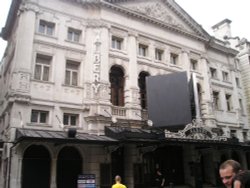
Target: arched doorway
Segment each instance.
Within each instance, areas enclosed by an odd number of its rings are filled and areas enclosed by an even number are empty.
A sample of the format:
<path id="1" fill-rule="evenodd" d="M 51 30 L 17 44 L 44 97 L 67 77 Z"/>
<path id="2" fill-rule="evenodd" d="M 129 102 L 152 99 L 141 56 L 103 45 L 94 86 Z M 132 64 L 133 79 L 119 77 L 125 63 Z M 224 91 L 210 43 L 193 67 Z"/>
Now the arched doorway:
<path id="1" fill-rule="evenodd" d="M 50 186 L 50 178 L 51 160 L 50 155 L 48 151 L 44 146 L 39 145 L 35 146 L 31 146 L 25 150 L 22 163 L 22 188 L 49 188 Z"/>
<path id="2" fill-rule="evenodd" d="M 111 86 L 111 103 L 116 106 L 124 106 L 124 87 L 125 83 L 124 74 L 123 70 L 119 67 L 117 66 L 113 66 L 110 71 L 109 77 Z"/>
<path id="3" fill-rule="evenodd" d="M 59 153 L 57 161 L 57 188 L 73 188 L 77 187 L 77 179 L 79 174 L 81 174 L 82 170 L 82 159 L 79 153 L 75 148 L 71 147 L 64 147 Z"/>

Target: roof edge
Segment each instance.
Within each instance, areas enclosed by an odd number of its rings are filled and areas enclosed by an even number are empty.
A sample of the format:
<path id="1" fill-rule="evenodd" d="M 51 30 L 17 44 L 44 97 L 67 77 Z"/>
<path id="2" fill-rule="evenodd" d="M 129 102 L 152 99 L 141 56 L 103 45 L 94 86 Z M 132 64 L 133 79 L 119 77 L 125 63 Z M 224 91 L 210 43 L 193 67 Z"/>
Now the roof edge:
<path id="1" fill-rule="evenodd" d="M 15 21 L 14 20 L 17 14 L 19 7 L 21 3 L 21 0 L 12 0 L 12 2 L 10 6 L 8 15 L 5 25 L 2 29 L 0 36 L 1 37 L 5 40 L 9 40 L 8 39 L 12 31 L 13 26 Z"/>

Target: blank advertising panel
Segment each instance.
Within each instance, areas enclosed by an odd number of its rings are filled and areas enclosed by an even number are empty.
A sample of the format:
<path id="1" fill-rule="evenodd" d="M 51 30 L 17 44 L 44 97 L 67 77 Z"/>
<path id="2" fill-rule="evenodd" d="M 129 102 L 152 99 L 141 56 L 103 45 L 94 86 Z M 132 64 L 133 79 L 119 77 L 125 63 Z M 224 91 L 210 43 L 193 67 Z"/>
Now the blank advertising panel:
<path id="1" fill-rule="evenodd" d="M 190 98 L 189 87 L 186 72 L 181 72 L 175 73 L 165 75 L 153 76 L 146 77 L 147 93 L 148 109 L 148 113 L 149 119 L 153 121 L 153 126 L 169 128 L 183 128 L 186 124 L 191 123 L 191 113 Z"/>

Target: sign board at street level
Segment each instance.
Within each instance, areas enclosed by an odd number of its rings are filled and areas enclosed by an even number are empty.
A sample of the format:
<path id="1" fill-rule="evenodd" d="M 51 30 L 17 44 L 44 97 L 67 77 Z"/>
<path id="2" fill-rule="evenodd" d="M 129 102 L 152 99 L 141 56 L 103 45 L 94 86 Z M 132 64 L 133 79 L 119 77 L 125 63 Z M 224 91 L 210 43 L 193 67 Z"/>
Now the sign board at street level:
<path id="1" fill-rule="evenodd" d="M 77 179 L 78 188 L 96 188 L 96 185 L 95 174 L 80 174 L 82 175 L 78 175 L 78 181 Z"/>

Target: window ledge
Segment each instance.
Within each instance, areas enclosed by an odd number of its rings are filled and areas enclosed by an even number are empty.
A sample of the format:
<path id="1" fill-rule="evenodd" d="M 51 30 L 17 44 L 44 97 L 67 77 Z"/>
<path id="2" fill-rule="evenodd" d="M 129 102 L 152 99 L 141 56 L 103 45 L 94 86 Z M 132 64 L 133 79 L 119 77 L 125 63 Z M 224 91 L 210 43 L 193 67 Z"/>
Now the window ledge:
<path id="1" fill-rule="evenodd" d="M 65 38 L 65 42 L 77 45 L 81 46 L 85 46 L 85 44 L 84 44 L 79 41 L 80 42 L 73 41 L 66 39 Z"/>
<path id="2" fill-rule="evenodd" d="M 170 64 L 169 66 L 173 68 L 176 68 L 181 69 L 183 68 L 178 65 Z"/>
<path id="3" fill-rule="evenodd" d="M 228 84 L 232 84 L 232 82 L 230 81 L 223 80 L 223 82 Z"/>
<path id="4" fill-rule="evenodd" d="M 71 85 L 62 84 L 63 87 L 66 87 L 78 89 L 84 89 L 84 87 Z"/>
<path id="5" fill-rule="evenodd" d="M 32 80 L 31 78 L 31 81 L 36 82 L 47 84 L 54 85 L 56 83 L 49 81 L 37 80 L 33 78 Z"/>
<path id="6" fill-rule="evenodd" d="M 37 35 L 43 36 L 53 39 L 57 40 L 58 38 L 53 35 L 49 35 L 42 33 L 36 32 Z"/>
<path id="7" fill-rule="evenodd" d="M 213 80 L 219 81 L 219 78 L 215 77 L 211 77 L 212 81 Z"/>
<path id="8" fill-rule="evenodd" d="M 151 61 L 150 57 L 146 56 L 144 56 L 138 55 L 138 59 L 142 59 L 147 61 Z"/>
<path id="9" fill-rule="evenodd" d="M 218 112 L 223 112 L 223 110 L 221 109 L 213 109 Z"/>
<path id="10" fill-rule="evenodd" d="M 112 52 L 119 53 L 126 55 L 127 55 L 127 51 L 126 51 L 122 49 L 110 48 L 111 53 Z"/>
<path id="11" fill-rule="evenodd" d="M 236 112 L 234 111 L 225 111 L 228 113 L 232 114 L 236 114 Z"/>
<path id="12" fill-rule="evenodd" d="M 164 64 L 164 60 L 159 60 L 155 59 L 154 61 L 155 63 L 159 63 Z"/>
<path id="13" fill-rule="evenodd" d="M 199 70 L 190 69 L 190 72 L 197 73 L 197 74 L 201 74 Z"/>
<path id="14" fill-rule="evenodd" d="M 42 127 L 52 127 L 52 125 L 51 124 L 43 123 L 27 123 L 27 126 Z"/>

